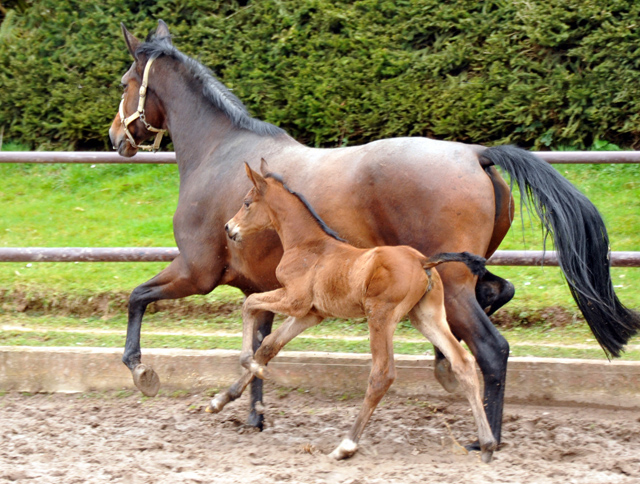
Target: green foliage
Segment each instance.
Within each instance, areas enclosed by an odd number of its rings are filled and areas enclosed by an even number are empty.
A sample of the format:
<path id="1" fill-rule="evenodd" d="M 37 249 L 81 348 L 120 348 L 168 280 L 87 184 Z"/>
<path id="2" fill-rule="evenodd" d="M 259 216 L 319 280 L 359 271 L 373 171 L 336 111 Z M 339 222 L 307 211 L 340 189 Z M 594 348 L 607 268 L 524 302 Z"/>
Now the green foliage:
<path id="1" fill-rule="evenodd" d="M 469 1 L 299 0 L 221 1 L 43 0 L 36 2 L 8 2 L 0 32 L 0 126 L 5 126 L 5 137 L 39 149 L 107 148 L 107 131 L 119 103 L 119 79 L 131 62 L 122 40 L 118 22 L 123 22 L 143 39 L 161 17 L 170 25 L 177 47 L 210 67 L 246 104 L 255 116 L 278 124 L 300 140 L 315 145 L 353 144 L 389 136 L 422 135 L 480 143 L 516 143 L 535 147 L 568 145 L 583 149 L 604 138 L 624 147 L 636 147 L 640 140 L 640 106 L 635 94 L 640 91 L 640 3 L 621 0 L 601 2 L 595 0 Z"/>

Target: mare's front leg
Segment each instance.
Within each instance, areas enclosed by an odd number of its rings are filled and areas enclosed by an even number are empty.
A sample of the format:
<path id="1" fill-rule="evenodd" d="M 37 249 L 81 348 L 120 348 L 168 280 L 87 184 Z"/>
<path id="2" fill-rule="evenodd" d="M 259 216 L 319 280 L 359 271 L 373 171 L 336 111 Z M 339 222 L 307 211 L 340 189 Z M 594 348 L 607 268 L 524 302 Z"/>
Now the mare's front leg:
<path id="1" fill-rule="evenodd" d="M 195 294 L 202 294 L 210 292 L 217 284 L 219 277 L 214 277 L 213 272 L 209 274 L 199 274 L 197 278 L 192 275 L 180 254 L 169 266 L 149 281 L 135 288 L 130 296 L 129 302 L 128 321 L 126 341 L 122 362 L 131 370 L 135 386 L 146 396 L 154 396 L 158 393 L 160 382 L 158 375 L 150 366 L 141 363 L 140 337 L 142 320 L 146 309 L 149 304 L 159 300 L 180 298 Z"/>
<path id="2" fill-rule="evenodd" d="M 258 378 L 253 378 L 250 383 L 251 387 L 250 402 L 250 412 L 247 421 L 247 425 L 259 429 L 261 432 L 264 428 L 264 419 L 263 410 L 264 406 L 262 401 L 263 397 L 263 380 Z M 271 334 L 273 321 L 274 317 L 274 313 L 266 311 L 258 315 L 256 323 L 257 327 L 253 341 L 253 353 L 257 351 L 266 337 Z"/>

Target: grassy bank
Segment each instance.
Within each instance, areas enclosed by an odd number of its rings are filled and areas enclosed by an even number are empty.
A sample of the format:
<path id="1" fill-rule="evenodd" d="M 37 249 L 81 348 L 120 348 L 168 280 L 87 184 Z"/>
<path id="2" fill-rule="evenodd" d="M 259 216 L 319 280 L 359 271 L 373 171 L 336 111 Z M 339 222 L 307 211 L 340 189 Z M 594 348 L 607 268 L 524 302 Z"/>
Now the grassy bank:
<path id="1" fill-rule="evenodd" d="M 110 347 L 123 348 L 126 334 L 126 319 L 122 316 L 107 319 L 97 318 L 42 317 L 4 314 L 0 316 L 0 345 L 52 347 Z M 189 319 L 175 320 L 164 313 L 156 313 L 148 316 L 145 321 L 141 343 L 143 348 L 177 348 L 203 350 L 214 349 L 230 349 L 239 350 L 241 346 L 241 321 L 238 313 L 204 319 Z M 503 328 L 502 332 L 510 343 L 512 356 L 525 356 L 600 359 L 606 358 L 586 326 L 578 322 L 559 326 L 549 323 L 529 327 L 519 326 Z M 361 321 L 330 320 L 317 327 L 309 329 L 286 346 L 286 350 L 369 353 L 368 326 Z M 424 354 L 433 355 L 433 347 L 404 320 L 399 326 L 394 339 L 394 349 L 397 354 L 419 355 Z M 631 344 L 621 359 L 628 361 L 640 361 L 640 344 Z"/>

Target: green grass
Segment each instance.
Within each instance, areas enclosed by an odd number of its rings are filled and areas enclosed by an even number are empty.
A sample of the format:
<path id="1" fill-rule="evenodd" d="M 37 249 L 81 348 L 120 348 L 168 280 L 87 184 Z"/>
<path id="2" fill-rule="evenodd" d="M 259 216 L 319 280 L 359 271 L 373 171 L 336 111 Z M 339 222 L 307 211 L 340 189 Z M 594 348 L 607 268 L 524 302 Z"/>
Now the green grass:
<path id="1" fill-rule="evenodd" d="M 104 347 L 123 348 L 126 334 L 126 319 L 123 314 L 110 318 L 78 318 L 59 316 L 36 316 L 0 313 L 0 345 L 20 346 L 69 347 Z M 242 324 L 239 313 L 233 313 L 225 317 L 199 318 L 175 320 L 167 312 L 147 315 L 144 322 L 141 343 L 143 348 L 177 348 L 202 350 L 213 349 L 240 349 Z M 551 321 L 529 327 L 515 326 L 501 330 L 511 345 L 511 356 L 526 356 L 602 359 L 606 358 L 585 323 L 577 322 L 557 327 Z M 362 320 L 350 321 L 331 319 L 309 330 L 288 344 L 285 349 L 293 351 L 318 351 L 360 353 L 369 353 L 368 327 Z M 394 339 L 395 353 L 409 355 L 432 354 L 432 346 L 405 320 L 399 324 Z M 640 341 L 635 341 L 621 359 L 640 361 Z M 275 324 L 280 324 L 284 318 L 278 317 Z"/>
<path id="2" fill-rule="evenodd" d="M 178 178 L 176 165 L 51 165 L 6 164 L 0 166 L 3 183 L 0 188 L 0 203 L 10 210 L 4 210 L 0 220 L 0 245 L 7 247 L 34 246 L 64 247 L 77 246 L 175 246 L 172 231 L 172 216 L 177 202 Z M 167 265 L 163 263 L 2 263 L 0 267 L 0 280 L 4 288 L 18 287 L 68 293 L 90 294 L 108 291 L 129 291 L 139 284 L 149 279 Z M 640 165 L 555 165 L 558 169 L 593 201 L 603 214 L 609 230 L 612 251 L 640 251 Z M 514 283 L 518 290 L 511 307 L 520 309 L 550 306 L 574 307 L 558 268 L 502 267 L 493 270 Z M 540 250 L 543 246 L 538 222 L 525 214 L 524 233 L 519 204 L 513 226 L 500 248 L 507 250 Z M 636 267 L 613 270 L 614 283 L 621 298 L 630 307 L 640 307 L 640 272 Z"/>
<path id="3" fill-rule="evenodd" d="M 46 331 L 28 331 L 6 330 L 0 333 L 0 345 L 17 346 L 62 347 L 101 347 L 124 348 L 124 331 L 120 334 L 101 334 L 50 330 Z M 150 332 L 144 332 L 141 342 L 143 348 L 177 348 L 201 350 L 220 349 L 240 350 L 241 346 L 241 336 L 200 335 L 188 334 L 175 335 L 157 334 Z M 550 340 L 544 345 L 535 342 L 527 343 L 518 341 L 518 335 L 506 331 L 505 336 L 511 341 L 511 356 L 520 356 L 601 359 L 605 358 L 603 351 L 593 344 L 576 346 L 561 344 L 554 345 Z M 309 336 L 296 338 L 284 348 L 290 351 L 318 351 L 369 354 L 369 344 L 366 339 L 350 340 L 322 338 Z M 433 355 L 432 345 L 423 339 L 397 339 L 393 342 L 395 354 L 416 355 Z M 634 347 L 622 355 L 622 361 L 640 361 L 640 351 Z"/>

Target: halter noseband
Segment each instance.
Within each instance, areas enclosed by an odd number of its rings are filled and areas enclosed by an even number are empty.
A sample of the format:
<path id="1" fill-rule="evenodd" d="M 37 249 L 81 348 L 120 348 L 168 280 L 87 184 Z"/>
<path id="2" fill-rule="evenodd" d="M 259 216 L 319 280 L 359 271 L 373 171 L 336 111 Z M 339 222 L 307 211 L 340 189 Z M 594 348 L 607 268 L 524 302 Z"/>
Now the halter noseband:
<path id="1" fill-rule="evenodd" d="M 128 117 L 124 117 L 124 93 L 119 108 L 119 113 L 124 131 L 130 144 L 134 148 L 156 152 L 159 148 L 163 136 L 167 130 L 154 127 L 147 122 L 145 115 L 144 107 L 146 99 L 147 90 L 150 68 L 156 57 L 151 57 L 145 66 L 142 83 L 139 90 L 139 99 L 137 111 Z M 131 133 L 128 128 L 129 124 L 139 118 L 147 130 L 156 133 L 155 139 L 153 145 L 137 145 Z"/>

